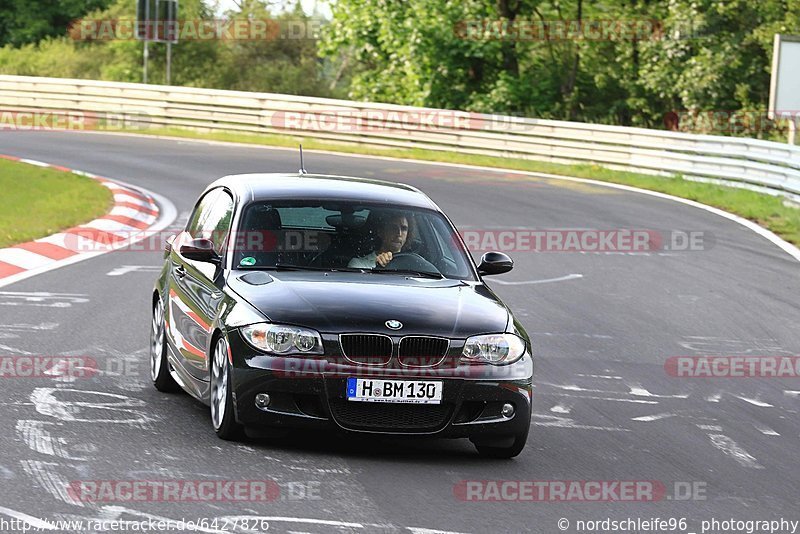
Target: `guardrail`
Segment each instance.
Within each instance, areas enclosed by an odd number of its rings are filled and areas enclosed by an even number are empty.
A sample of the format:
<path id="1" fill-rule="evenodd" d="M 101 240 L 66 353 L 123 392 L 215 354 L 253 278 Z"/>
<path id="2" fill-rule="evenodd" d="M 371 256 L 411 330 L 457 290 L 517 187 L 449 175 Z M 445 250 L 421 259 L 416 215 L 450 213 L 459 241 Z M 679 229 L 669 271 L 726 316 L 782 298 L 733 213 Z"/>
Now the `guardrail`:
<path id="1" fill-rule="evenodd" d="M 42 111 L 87 117 L 121 117 L 139 127 L 158 126 L 255 133 L 300 135 L 304 137 L 370 146 L 442 150 L 491 156 L 512 157 L 568 164 L 596 164 L 614 169 L 665 175 L 679 173 L 690 178 L 725 180 L 768 188 L 777 192 L 800 195 L 800 147 L 766 141 L 625 127 L 545 120 L 287 95 L 83 80 L 0 75 L 0 111 Z"/>

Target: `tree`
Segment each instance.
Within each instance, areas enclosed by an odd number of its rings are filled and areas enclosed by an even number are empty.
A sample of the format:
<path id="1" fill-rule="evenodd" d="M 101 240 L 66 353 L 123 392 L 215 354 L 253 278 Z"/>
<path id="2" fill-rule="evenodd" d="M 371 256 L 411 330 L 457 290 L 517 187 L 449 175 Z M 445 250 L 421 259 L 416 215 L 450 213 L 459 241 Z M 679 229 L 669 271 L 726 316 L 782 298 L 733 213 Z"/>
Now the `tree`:
<path id="1" fill-rule="evenodd" d="M 46 37 L 59 36 L 65 33 L 71 22 L 94 10 L 105 8 L 110 4 L 110 0 L 1 0 L 0 5 L 0 47 L 9 44 L 18 46 L 29 43 L 37 43 Z"/>

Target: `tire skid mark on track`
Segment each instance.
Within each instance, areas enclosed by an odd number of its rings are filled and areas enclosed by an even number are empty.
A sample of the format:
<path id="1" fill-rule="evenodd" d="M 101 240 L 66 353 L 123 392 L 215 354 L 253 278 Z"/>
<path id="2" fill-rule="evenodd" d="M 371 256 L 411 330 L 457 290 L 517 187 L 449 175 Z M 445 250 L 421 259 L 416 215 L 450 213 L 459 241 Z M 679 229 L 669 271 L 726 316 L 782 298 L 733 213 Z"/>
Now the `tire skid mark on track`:
<path id="1" fill-rule="evenodd" d="M 19 419 L 16 424 L 16 430 L 22 441 L 26 443 L 31 450 L 43 454 L 73 460 L 88 460 L 85 458 L 77 458 L 69 455 L 65 448 L 67 444 L 65 438 L 61 437 L 56 438 L 44 427 L 56 425 L 55 423 L 33 420 Z"/>
<path id="2" fill-rule="evenodd" d="M 22 292 L 0 291 L 0 306 L 27 306 L 40 307 L 63 308 L 72 307 L 73 304 L 84 304 L 90 302 L 87 294 L 75 294 L 40 292 Z"/>
<path id="3" fill-rule="evenodd" d="M 647 433 L 667 434 L 678 425 L 702 438 L 704 446 L 714 451 L 712 461 L 724 469 L 734 466 L 744 470 L 781 468 L 774 458 L 775 447 L 793 446 L 788 443 L 797 433 L 792 414 L 798 413 L 795 403 L 800 393 L 782 388 L 762 389 L 759 384 L 734 381 L 713 383 L 687 381 L 676 392 L 667 374 L 650 382 L 633 381 L 623 378 L 635 374 L 637 364 L 608 368 L 608 362 L 603 362 L 604 368 L 595 372 L 588 371 L 580 375 L 555 376 L 538 382 L 535 394 L 538 400 L 534 414 L 534 425 L 572 432 L 591 432 L 617 430 L 640 432 L 647 427 Z M 650 399 L 651 409 L 639 403 L 621 405 L 613 411 L 598 410 L 613 416 L 600 422 L 597 418 L 598 404 L 641 399 Z M 578 377 L 608 376 L 608 380 L 595 380 L 586 385 Z M 559 413 L 569 405 L 569 414 Z M 737 421 L 736 425 L 725 424 L 733 420 Z"/>
<path id="4" fill-rule="evenodd" d="M 82 502 L 69 493 L 69 481 L 58 472 L 59 463 L 47 462 L 36 460 L 21 460 L 20 462 L 27 475 L 31 477 L 41 487 L 57 499 L 67 504 L 82 507 L 86 506 Z"/>
<path id="5" fill-rule="evenodd" d="M 103 423 L 124 424 L 147 427 L 152 423 L 157 421 L 161 418 L 150 415 L 139 409 L 147 405 L 144 401 L 119 394 L 97 391 L 67 388 L 58 388 L 40 387 L 34 389 L 29 398 L 37 412 L 63 422 Z M 72 400 L 68 398 L 59 398 L 59 394 L 65 393 L 67 397 L 86 395 L 94 396 L 94 401 L 80 400 Z M 92 412 L 100 417 L 91 417 Z M 123 414 L 118 418 L 113 416 L 118 414 Z"/>

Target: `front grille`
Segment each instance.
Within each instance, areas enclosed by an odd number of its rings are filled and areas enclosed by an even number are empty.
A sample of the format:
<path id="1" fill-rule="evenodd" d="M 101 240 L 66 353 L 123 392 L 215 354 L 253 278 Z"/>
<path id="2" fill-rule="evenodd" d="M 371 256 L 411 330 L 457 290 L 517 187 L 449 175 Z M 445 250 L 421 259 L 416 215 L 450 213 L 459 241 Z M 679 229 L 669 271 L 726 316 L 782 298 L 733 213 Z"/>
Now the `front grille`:
<path id="1" fill-rule="evenodd" d="M 406 432 L 419 432 L 434 431 L 443 427 L 451 417 L 452 409 L 451 404 L 425 405 L 349 401 L 341 399 L 330 399 L 330 405 L 332 414 L 338 423 L 342 426 L 349 429 L 360 430 Z"/>
<path id="2" fill-rule="evenodd" d="M 447 339 L 423 336 L 410 336 L 402 339 L 400 343 L 398 356 L 399 360 L 402 365 L 418 367 L 430 367 L 439 364 L 444 358 L 448 348 L 449 344 Z"/>
<path id="3" fill-rule="evenodd" d="M 366 334 L 342 334 L 340 337 L 341 348 L 346 358 L 356 363 L 368 365 L 385 365 L 390 361 L 392 354 L 392 339 L 384 335 Z"/>

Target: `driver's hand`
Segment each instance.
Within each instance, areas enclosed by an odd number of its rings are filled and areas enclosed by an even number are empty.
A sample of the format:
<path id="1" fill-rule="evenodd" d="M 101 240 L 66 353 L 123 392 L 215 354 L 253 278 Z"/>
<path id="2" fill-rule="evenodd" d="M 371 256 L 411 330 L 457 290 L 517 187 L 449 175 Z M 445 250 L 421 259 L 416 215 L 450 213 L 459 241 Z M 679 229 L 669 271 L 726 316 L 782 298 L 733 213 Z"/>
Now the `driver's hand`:
<path id="1" fill-rule="evenodd" d="M 376 258 L 376 264 L 381 267 L 385 267 L 392 259 L 392 252 L 385 252 L 377 255 Z"/>

